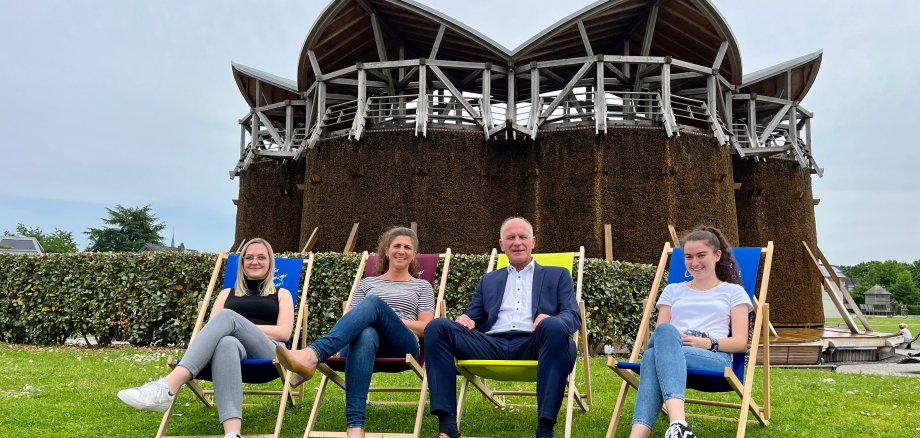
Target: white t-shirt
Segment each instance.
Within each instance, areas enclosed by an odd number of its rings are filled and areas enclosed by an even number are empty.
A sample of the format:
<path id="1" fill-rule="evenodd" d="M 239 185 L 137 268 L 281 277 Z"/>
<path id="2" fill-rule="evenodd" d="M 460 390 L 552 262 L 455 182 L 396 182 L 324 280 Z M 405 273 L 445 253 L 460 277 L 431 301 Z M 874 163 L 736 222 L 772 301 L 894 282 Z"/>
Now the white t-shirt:
<path id="1" fill-rule="evenodd" d="M 705 332 L 713 339 L 721 339 L 729 336 L 731 320 L 731 308 L 742 304 L 746 306 L 749 313 L 753 308 L 752 303 L 745 290 L 740 285 L 723 282 L 707 291 L 697 291 L 690 288 L 688 282 L 668 284 L 662 293 L 657 303 L 659 310 L 662 305 L 671 306 L 671 315 L 670 324 L 674 325 L 679 331 L 694 330 Z"/>
<path id="2" fill-rule="evenodd" d="M 904 328 L 900 330 L 905 342 L 909 342 L 912 341 L 913 337 L 911 333 L 908 328 Z"/>

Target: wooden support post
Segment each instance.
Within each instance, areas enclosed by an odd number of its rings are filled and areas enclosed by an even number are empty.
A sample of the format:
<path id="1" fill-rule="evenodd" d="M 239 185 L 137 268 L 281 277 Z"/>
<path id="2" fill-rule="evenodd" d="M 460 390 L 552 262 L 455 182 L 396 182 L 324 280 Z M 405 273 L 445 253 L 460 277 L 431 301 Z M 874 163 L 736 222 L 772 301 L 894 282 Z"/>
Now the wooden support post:
<path id="1" fill-rule="evenodd" d="M 491 110 L 491 71 L 488 65 L 482 72 L 482 90 L 481 111 L 483 118 L 482 122 L 485 131 L 486 139 L 488 140 L 490 130 L 495 126 Z"/>
<path id="2" fill-rule="evenodd" d="M 611 224 L 604 224 L 605 242 L 605 260 L 609 261 L 613 260 L 612 239 L 612 229 Z"/>
<path id="3" fill-rule="evenodd" d="M 870 325 L 867 319 L 857 305 L 841 280 L 832 269 L 832 266 L 819 247 L 815 246 L 815 252 L 817 256 L 827 268 L 832 279 L 839 287 L 842 294 L 857 316 L 866 331 L 873 331 L 873 329 Z"/>
<path id="4" fill-rule="evenodd" d="M 427 84 L 427 68 L 423 60 L 419 60 L 419 67 L 418 74 L 419 76 L 418 85 L 419 94 L 416 111 L 416 135 L 421 133 L 423 137 L 427 136 L 428 107 Z"/>
<path id="5" fill-rule="evenodd" d="M 246 127 L 241 121 L 240 126 L 240 157 L 241 161 L 244 157 L 245 151 L 245 143 Z"/>
<path id="6" fill-rule="evenodd" d="M 666 128 L 669 137 L 673 135 L 677 134 L 677 126 L 671 105 L 670 63 L 666 63 L 661 66 L 661 88 L 662 110 L 664 121 L 668 126 Z"/>
<path id="7" fill-rule="evenodd" d="M 852 333 L 856 334 L 860 332 L 843 304 L 837 294 L 839 290 L 834 283 L 825 277 L 821 271 L 819 260 L 811 250 L 807 243 L 803 241 L 802 243 L 804 247 L 812 266 L 817 274 L 821 276 L 823 285 L 826 292 L 837 309 L 842 318 Z M 832 267 L 828 265 L 824 267 L 831 273 Z M 858 306 L 854 307 L 858 311 Z"/>
<path id="8" fill-rule="evenodd" d="M 343 253 L 352 253 L 356 244 L 356 239 L 359 226 L 359 223 L 354 223 L 352 229 L 346 242 L 345 248 L 343 249 Z"/>
<path id="9" fill-rule="evenodd" d="M 514 66 L 510 66 L 508 70 L 507 100 L 506 117 L 506 126 L 510 126 L 516 123 L 516 112 L 515 89 L 515 77 Z M 515 131 L 511 130 L 512 139 L 515 137 Z"/>
<path id="10" fill-rule="evenodd" d="M 717 78 L 714 74 L 707 77 L 707 111 L 709 114 L 710 122 L 712 126 L 712 130 L 715 136 L 721 145 L 727 144 L 727 139 L 718 120 L 718 92 L 717 94 L 718 82 Z"/>
<path id="11" fill-rule="evenodd" d="M 285 129 L 284 142 L 283 149 L 286 151 L 290 151 L 293 144 L 293 105 L 289 101 L 286 106 Z"/>
<path id="12" fill-rule="evenodd" d="M 673 247 L 678 248 L 680 247 L 680 243 L 679 238 L 677 234 L 676 229 L 674 225 L 669 223 L 668 228 L 669 234 L 671 241 Z"/>
<path id="13" fill-rule="evenodd" d="M 300 252 L 305 253 L 311 251 L 315 245 L 317 241 L 318 227 L 315 227 L 311 234 L 307 240 L 304 246 Z"/>
<path id="14" fill-rule="evenodd" d="M 418 229 L 417 222 L 413 221 L 411 222 L 410 223 L 410 228 L 413 232 L 417 233 L 417 227 Z"/>
<path id="15" fill-rule="evenodd" d="M 532 131 L 532 138 L 536 138 L 536 131 L 538 127 L 539 119 L 539 115 L 541 111 L 540 88 L 540 74 L 538 69 L 535 64 L 532 64 L 531 69 L 531 91 L 530 95 L 531 99 L 531 111 L 527 126 Z"/>
<path id="16" fill-rule="evenodd" d="M 596 92 L 594 101 L 595 107 L 596 134 L 602 133 L 607 134 L 607 105 L 605 91 L 604 75 L 605 69 L 605 64 L 602 58 L 596 61 Z"/>
<path id="17" fill-rule="evenodd" d="M 758 147 L 763 145 L 759 141 L 759 136 L 756 129 L 756 95 L 751 94 L 751 98 L 748 102 L 748 123 L 749 147 Z"/>

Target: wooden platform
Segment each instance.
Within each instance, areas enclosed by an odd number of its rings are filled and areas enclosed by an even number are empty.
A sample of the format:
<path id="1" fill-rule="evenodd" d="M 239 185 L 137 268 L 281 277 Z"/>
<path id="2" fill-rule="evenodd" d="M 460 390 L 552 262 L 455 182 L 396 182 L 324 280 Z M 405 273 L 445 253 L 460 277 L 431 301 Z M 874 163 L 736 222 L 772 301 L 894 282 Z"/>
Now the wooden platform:
<path id="1" fill-rule="evenodd" d="M 778 337 L 771 339 L 771 365 L 807 365 L 828 362 L 873 361 L 884 359 L 893 355 L 895 344 L 901 340 L 901 335 L 897 333 L 878 332 L 852 333 L 845 327 L 832 325 L 819 328 L 777 328 Z M 762 353 L 758 353 L 757 364 L 762 363 Z"/>

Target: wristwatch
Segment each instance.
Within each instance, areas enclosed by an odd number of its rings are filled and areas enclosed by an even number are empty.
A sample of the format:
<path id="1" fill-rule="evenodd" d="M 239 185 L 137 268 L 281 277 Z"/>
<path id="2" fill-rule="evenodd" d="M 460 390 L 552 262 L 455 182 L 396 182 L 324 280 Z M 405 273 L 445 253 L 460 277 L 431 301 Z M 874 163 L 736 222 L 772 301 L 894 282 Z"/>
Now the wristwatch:
<path id="1" fill-rule="evenodd" d="M 714 338 L 710 338 L 711 344 L 710 351 L 717 352 L 718 352 L 718 349 L 719 345 L 718 340 Z"/>

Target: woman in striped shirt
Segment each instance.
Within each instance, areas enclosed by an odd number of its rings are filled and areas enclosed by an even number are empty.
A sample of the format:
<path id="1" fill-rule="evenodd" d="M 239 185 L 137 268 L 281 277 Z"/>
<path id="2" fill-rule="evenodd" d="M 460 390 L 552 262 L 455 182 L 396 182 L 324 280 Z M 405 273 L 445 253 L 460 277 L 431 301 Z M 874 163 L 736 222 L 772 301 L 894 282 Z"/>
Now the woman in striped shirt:
<path id="1" fill-rule="evenodd" d="M 398 227 L 383 233 L 378 246 L 375 270 L 376 276 L 362 279 L 356 289 L 348 312 L 338 321 L 330 332 L 303 350 L 289 351 L 281 343 L 276 347 L 277 357 L 282 366 L 299 374 L 305 379 L 312 378 L 318 364 L 337 353 L 348 358 L 345 372 L 347 437 L 363 437 L 367 397 L 375 356 L 400 357 L 407 355 L 419 356 L 419 337 L 423 336 L 425 325 L 434 318 L 434 290 L 428 281 L 417 278 L 418 265 L 415 259 L 418 248 L 418 237 L 411 229 Z"/>

